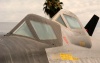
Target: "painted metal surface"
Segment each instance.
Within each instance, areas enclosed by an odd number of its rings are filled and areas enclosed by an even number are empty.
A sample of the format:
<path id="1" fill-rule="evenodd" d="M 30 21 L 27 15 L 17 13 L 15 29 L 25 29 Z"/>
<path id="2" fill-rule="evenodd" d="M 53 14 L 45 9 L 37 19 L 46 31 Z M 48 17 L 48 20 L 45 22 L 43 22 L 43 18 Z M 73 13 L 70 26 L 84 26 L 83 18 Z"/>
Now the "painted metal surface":
<path id="1" fill-rule="evenodd" d="M 0 54 L 0 63 L 34 63 L 32 62 L 36 63 L 40 63 L 40 62 L 42 63 L 45 62 L 47 63 L 48 62 L 46 56 L 44 49 L 44 47 L 49 47 L 47 45 L 34 40 L 26 38 L 14 36 L 6 37 L 2 36 L 4 37 L 0 37 L 1 41 L 0 39 L 0 51 L 1 49 Z M 41 59 L 43 59 L 41 61 L 38 61 L 39 60 Z M 46 60 L 44 61 L 42 62 L 42 61 L 43 60 Z M 42 58 L 43 57 L 45 58 Z"/>
<path id="2" fill-rule="evenodd" d="M 29 15 L 22 20 L 13 30 L 6 35 L 5 36 L 1 35 L 0 38 L 0 51 L 1 49 L 0 54 L 0 63 L 48 63 L 48 61 L 46 53 L 45 48 L 49 48 L 59 46 L 63 45 L 62 44 L 62 40 L 61 36 L 62 38 L 61 30 L 59 25 L 51 21 L 51 22 L 48 20 L 39 16 L 32 14 Z M 33 29 L 35 28 L 32 28 L 30 21 L 31 20 L 42 23 L 50 25 L 52 28 L 56 37 L 56 39 L 42 40 L 40 40 L 36 33 L 37 32 Z M 16 31 L 17 28 L 21 26 L 20 25 L 24 22 L 26 22 L 28 26 L 30 31 L 31 31 L 33 36 L 34 36 L 34 38 L 20 35 L 15 34 L 12 32 Z"/>
<path id="3" fill-rule="evenodd" d="M 80 47 L 80 48 L 72 44 L 73 45 L 69 45 L 58 47 L 50 48 L 46 48 L 47 58 L 48 56 L 49 63 L 99 63 L 100 62 L 99 58 L 100 60 L 100 51 L 91 49 L 84 48 Z"/>
<path id="4" fill-rule="evenodd" d="M 100 61 L 100 51 L 95 49 L 94 47 L 94 50 L 91 46 L 91 42 L 90 39 L 88 35 L 83 28 L 80 22 L 81 21 L 78 21 L 80 24 L 82 28 L 82 30 L 77 30 L 79 29 L 73 30 L 71 29 L 67 22 L 66 23 L 64 17 L 62 17 L 67 27 L 65 27 L 59 23 L 58 23 L 54 21 L 49 20 L 37 15 L 33 14 L 29 14 L 17 25 L 6 35 L 5 36 L 1 35 L 0 38 L 0 63 L 99 63 Z M 42 24 L 45 24 L 51 26 L 50 29 L 52 28 L 54 33 L 51 34 L 55 34 L 56 39 L 53 39 L 41 40 L 37 34 L 35 29 L 32 25 L 30 21 L 33 21 L 38 22 Z M 27 27 L 32 34 L 33 37 L 30 37 L 22 35 L 14 34 L 15 31 L 19 29 L 19 27 L 21 27 L 24 22 L 26 23 Z M 77 19 L 78 19 L 73 13 L 67 12 L 63 11 L 65 12 L 60 12 L 74 17 Z M 61 13 L 57 13 L 55 18 L 56 20 L 57 16 Z M 62 13 L 61 16 L 63 16 Z M 48 30 L 47 28 L 46 31 Z M 48 33 L 50 32 L 45 32 Z M 76 38 L 79 37 L 81 38 Z M 81 41 L 82 40 L 84 41 Z"/>

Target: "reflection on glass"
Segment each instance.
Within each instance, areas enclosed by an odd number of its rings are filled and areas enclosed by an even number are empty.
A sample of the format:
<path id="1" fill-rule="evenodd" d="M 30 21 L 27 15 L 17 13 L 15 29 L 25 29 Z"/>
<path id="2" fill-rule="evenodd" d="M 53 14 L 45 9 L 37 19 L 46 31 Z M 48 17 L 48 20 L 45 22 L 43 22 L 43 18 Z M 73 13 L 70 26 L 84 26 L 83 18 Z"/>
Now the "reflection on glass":
<path id="1" fill-rule="evenodd" d="M 64 14 L 64 16 L 69 25 L 72 29 L 80 29 L 81 27 L 77 19 L 70 16 L 68 16 Z"/>
<path id="2" fill-rule="evenodd" d="M 66 26 L 61 16 L 59 16 L 56 21 L 65 26 Z"/>
<path id="3" fill-rule="evenodd" d="M 33 37 L 26 23 L 25 22 L 13 33 L 16 34 L 21 35 L 33 38 Z"/>
<path id="4" fill-rule="evenodd" d="M 47 24 L 42 23 L 33 21 L 30 21 L 38 36 L 40 40 L 45 40 L 52 39 L 56 39 L 55 33 L 54 32 L 51 26 Z"/>

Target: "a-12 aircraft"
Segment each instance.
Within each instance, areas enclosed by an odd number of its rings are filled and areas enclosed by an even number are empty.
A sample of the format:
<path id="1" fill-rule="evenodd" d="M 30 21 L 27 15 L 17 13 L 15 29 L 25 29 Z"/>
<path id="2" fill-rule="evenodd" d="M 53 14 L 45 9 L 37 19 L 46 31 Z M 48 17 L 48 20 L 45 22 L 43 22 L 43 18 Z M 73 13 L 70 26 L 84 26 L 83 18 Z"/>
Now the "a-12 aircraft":
<path id="1" fill-rule="evenodd" d="M 52 19 L 47 19 L 43 17 L 33 14 L 29 14 L 8 33 L 5 35 L 1 35 L 0 38 L 0 63 L 100 63 L 100 51 L 94 51 L 96 50 L 91 47 L 95 44 L 92 44 L 90 37 L 91 36 L 92 36 L 97 23 L 99 19 L 99 17 L 95 15 L 94 15 L 84 28 L 81 23 L 77 17 L 76 15 L 69 11 L 64 10 L 60 10 Z"/>

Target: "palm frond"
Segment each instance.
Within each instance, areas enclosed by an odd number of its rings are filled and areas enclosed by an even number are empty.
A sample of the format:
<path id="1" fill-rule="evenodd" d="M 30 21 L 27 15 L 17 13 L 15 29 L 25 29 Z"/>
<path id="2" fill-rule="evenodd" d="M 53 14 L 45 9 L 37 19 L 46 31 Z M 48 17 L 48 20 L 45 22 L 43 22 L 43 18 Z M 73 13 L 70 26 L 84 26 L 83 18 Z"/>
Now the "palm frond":
<path id="1" fill-rule="evenodd" d="M 62 5 L 63 3 L 59 1 L 61 0 L 46 0 L 44 4 L 43 11 L 44 9 L 44 12 L 52 18 L 61 8 L 62 10 Z"/>

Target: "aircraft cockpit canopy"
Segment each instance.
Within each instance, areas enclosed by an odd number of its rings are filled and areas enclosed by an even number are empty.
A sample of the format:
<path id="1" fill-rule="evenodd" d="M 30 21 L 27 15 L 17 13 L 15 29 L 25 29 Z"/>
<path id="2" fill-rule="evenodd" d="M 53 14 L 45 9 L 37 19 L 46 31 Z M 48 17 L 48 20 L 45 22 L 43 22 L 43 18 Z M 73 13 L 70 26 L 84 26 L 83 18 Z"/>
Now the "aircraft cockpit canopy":
<path id="1" fill-rule="evenodd" d="M 65 15 L 63 15 L 70 27 L 70 28 L 75 29 L 76 29 L 79 28 L 77 29 L 81 28 L 81 27 L 77 19 L 76 18 L 63 14 Z"/>
<path id="2" fill-rule="evenodd" d="M 72 13 L 68 11 L 68 12 L 62 10 L 58 12 L 52 19 L 53 21 L 57 22 L 61 25 L 66 26 L 64 27 L 69 27 L 71 29 L 81 29 L 81 26 L 79 21 L 77 17 Z"/>
<path id="3" fill-rule="evenodd" d="M 47 24 L 34 21 L 31 20 L 30 22 L 32 25 L 32 26 L 36 32 L 36 33 L 40 40 L 55 39 L 57 39 L 57 38 L 54 32 L 52 27 L 51 26 Z"/>
<path id="4" fill-rule="evenodd" d="M 41 42 L 47 42 L 45 43 L 51 42 L 51 44 L 61 45 L 62 40 L 61 36 L 62 38 L 61 34 L 62 36 L 61 31 L 60 27 L 61 29 L 60 25 L 59 25 L 54 22 L 44 18 L 37 15 L 31 14 L 27 15 L 16 27 L 15 25 L 15 28 L 11 30 L 8 34 L 16 36 L 21 36 L 34 39 Z M 58 44 L 55 43 L 58 42 Z"/>
<path id="5" fill-rule="evenodd" d="M 53 21 L 57 23 L 61 26 L 63 36 L 67 38 L 68 41 L 69 39 L 69 42 L 76 45 L 90 48 L 91 46 L 91 41 L 88 34 L 87 33 L 85 29 L 84 31 L 84 28 L 75 14 L 69 11 L 61 10 L 52 18 L 52 22 Z M 85 44 L 83 45 L 79 44 L 82 43 L 81 42 Z M 65 39 L 64 40 L 67 42 Z"/>
<path id="6" fill-rule="evenodd" d="M 47 24 L 42 23 L 30 20 L 30 22 L 36 33 L 40 40 L 54 39 L 56 39 L 56 36 L 51 26 Z M 23 23 L 19 28 L 15 30 L 13 34 L 16 34 L 25 36 L 33 38 L 35 37 L 33 36 L 32 33 L 29 28 L 26 22 L 23 22 Z"/>
<path id="7" fill-rule="evenodd" d="M 58 39 L 57 38 L 52 27 L 49 25 L 44 23 L 38 22 L 31 20 L 30 21 L 31 26 L 32 24 L 32 28 L 34 28 L 34 32 L 35 31 L 37 35 L 40 40 L 54 39 Z M 18 26 L 20 27 L 16 29 L 13 33 L 14 34 L 21 35 L 33 38 L 35 37 L 33 36 L 31 31 L 30 30 L 30 29 L 27 24 L 28 23 L 24 22 L 20 25 L 22 26 Z"/>

